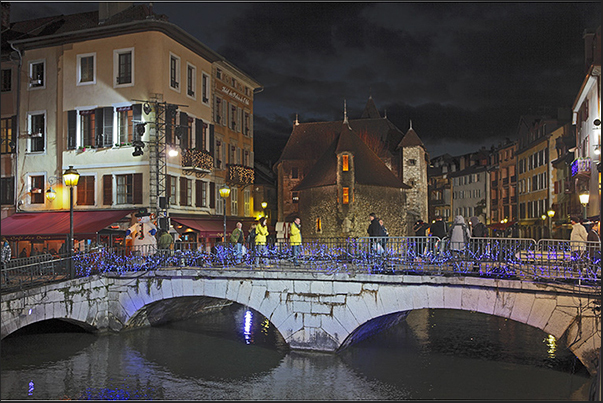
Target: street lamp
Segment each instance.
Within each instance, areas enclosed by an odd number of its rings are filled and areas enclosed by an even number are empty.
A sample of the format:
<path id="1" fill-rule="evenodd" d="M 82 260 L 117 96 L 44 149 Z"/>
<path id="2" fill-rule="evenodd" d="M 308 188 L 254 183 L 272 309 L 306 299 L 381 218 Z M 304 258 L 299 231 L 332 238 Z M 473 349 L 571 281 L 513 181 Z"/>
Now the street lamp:
<path id="1" fill-rule="evenodd" d="M 555 214 L 555 212 L 552 208 L 547 211 L 547 214 L 549 218 L 549 229 L 550 237 L 553 238 L 552 231 L 552 220 Z"/>
<path id="2" fill-rule="evenodd" d="M 52 187 L 50 187 L 46 192 L 46 196 L 47 200 L 52 201 L 56 199 L 56 193 Z"/>
<path id="3" fill-rule="evenodd" d="M 262 201 L 264 202 L 261 202 L 261 206 L 263 210 L 263 215 L 265 219 L 266 217 L 266 212 L 265 210 L 267 206 L 267 202 L 266 201 Z"/>
<path id="4" fill-rule="evenodd" d="M 584 208 L 584 219 L 588 218 L 587 217 L 587 205 L 589 202 L 589 196 L 590 198 L 589 191 L 587 190 L 583 190 L 579 195 L 579 199 Z"/>
<path id="5" fill-rule="evenodd" d="M 224 230 L 222 240 L 223 244 L 225 242 L 226 230 L 226 199 L 229 197 L 230 193 L 230 189 L 225 183 L 224 186 L 219 189 L 220 196 L 224 199 L 223 209 L 224 223 Z"/>
<path id="6" fill-rule="evenodd" d="M 74 206 L 73 199 L 73 187 L 78 185 L 79 177 L 79 172 L 72 167 L 74 166 L 70 166 L 63 174 L 65 185 L 70 188 L 70 233 L 68 241 L 70 276 L 72 279 L 75 278 L 75 267 L 73 264 L 72 258 L 74 245 L 74 229 L 73 206 Z"/>

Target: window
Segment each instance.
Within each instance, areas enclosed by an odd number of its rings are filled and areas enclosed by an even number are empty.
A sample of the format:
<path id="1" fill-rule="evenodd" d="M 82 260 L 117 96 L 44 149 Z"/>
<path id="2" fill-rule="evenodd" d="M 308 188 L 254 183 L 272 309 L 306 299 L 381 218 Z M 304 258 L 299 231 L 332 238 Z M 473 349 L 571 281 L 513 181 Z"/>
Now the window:
<path id="1" fill-rule="evenodd" d="M 45 151 L 45 113 L 40 113 L 33 112 L 28 115 L 28 134 L 29 132 L 28 148 L 29 152 L 41 152 Z"/>
<path id="2" fill-rule="evenodd" d="M 30 88 L 45 88 L 45 61 L 33 61 L 35 62 L 30 62 L 29 67 L 30 80 L 29 85 Z"/>
<path id="3" fill-rule="evenodd" d="M 202 73 L 202 102 L 206 104 L 210 103 L 209 102 L 210 90 L 210 80 L 209 82 L 210 77 L 206 73 Z"/>
<path id="4" fill-rule="evenodd" d="M 45 179 L 44 175 L 37 175 L 29 177 L 31 201 L 32 204 L 45 204 L 45 188 L 44 190 L 45 184 Z"/>
<path id="5" fill-rule="evenodd" d="M 347 155 L 343 155 L 342 158 L 342 170 L 345 172 L 349 171 L 349 156 Z"/>
<path id="6" fill-rule="evenodd" d="M 215 97 L 215 122 L 218 124 L 223 124 L 224 118 L 222 110 L 222 105 L 224 101 L 219 97 Z"/>
<path id="7" fill-rule="evenodd" d="M 166 190 L 169 196 L 168 199 L 168 203 L 172 205 L 176 205 L 177 201 L 176 200 L 177 185 L 176 178 L 177 177 L 170 175 L 167 176 Z"/>
<path id="8" fill-rule="evenodd" d="M 349 204 L 349 188 L 347 187 L 343 187 L 342 198 L 342 203 L 345 204 Z"/>
<path id="9" fill-rule="evenodd" d="M 192 190 L 191 181 L 185 177 L 180 177 L 180 206 L 192 206 Z"/>
<path id="10" fill-rule="evenodd" d="M 195 97 L 196 77 L 196 69 L 193 65 L 187 64 L 187 95 L 194 98 Z"/>
<path id="11" fill-rule="evenodd" d="M 291 178 L 294 179 L 298 179 L 299 175 L 299 172 L 297 167 L 292 167 L 291 170 Z"/>
<path id="12" fill-rule="evenodd" d="M 137 174 L 116 175 L 117 195 L 117 204 L 142 204 L 142 195 L 143 191 L 142 184 L 142 172 Z"/>
<path id="13" fill-rule="evenodd" d="M 295 205 L 296 204 L 299 202 L 299 196 L 298 192 L 292 192 L 292 201 Z"/>
<path id="14" fill-rule="evenodd" d="M 77 186 L 77 205 L 84 205 L 95 206 L 95 176 L 80 176 Z"/>
<path id="15" fill-rule="evenodd" d="M 4 177 L 0 179 L 0 204 L 9 204 L 14 205 L 14 177 Z"/>
<path id="16" fill-rule="evenodd" d="M 118 139 L 119 144 L 133 143 L 133 111 L 131 106 L 128 107 L 123 107 L 117 108 L 117 117 Z"/>
<path id="17" fill-rule="evenodd" d="M 1 91 L 4 92 L 11 91 L 12 87 L 12 69 L 2 69 L 1 72 Z"/>
<path id="18" fill-rule="evenodd" d="M 410 166 L 415 166 L 416 164 L 416 159 L 410 159 L 409 158 L 408 163 Z"/>
<path id="19" fill-rule="evenodd" d="M 232 189 L 230 194 L 231 208 L 230 206 L 231 215 L 238 215 L 238 190 L 235 188 L 236 189 Z"/>
<path id="20" fill-rule="evenodd" d="M 230 128 L 231 130 L 236 131 L 237 127 L 237 109 L 236 105 L 232 104 L 230 104 L 230 112 L 229 116 Z"/>
<path id="21" fill-rule="evenodd" d="M 16 117 L 12 117 L 8 118 L 1 118 L 0 139 L 1 137 L 0 153 L 3 154 L 14 153 L 16 145 L 16 130 L 15 126 L 16 122 Z"/>
<path id="22" fill-rule="evenodd" d="M 246 189 L 243 193 L 244 197 L 244 211 L 243 213 L 245 216 L 250 215 L 252 214 L 251 210 L 250 191 Z"/>
<path id="23" fill-rule="evenodd" d="M 217 68 L 216 71 L 216 76 L 218 79 L 222 79 L 222 70 L 219 68 Z"/>
<path id="24" fill-rule="evenodd" d="M 133 78 L 134 64 L 134 49 L 121 49 L 114 51 L 114 69 L 116 72 L 116 82 L 117 86 L 131 86 L 134 82 Z"/>
<path id="25" fill-rule="evenodd" d="M 80 145 L 84 147 L 95 147 L 96 145 L 95 130 L 96 126 L 95 125 L 96 121 L 95 117 L 95 110 L 83 110 L 79 112 L 80 116 L 80 132 L 81 136 Z"/>
<path id="26" fill-rule="evenodd" d="M 316 224 L 316 232 L 322 232 L 322 225 L 321 218 L 319 217 L 317 217 L 315 222 Z"/>
<path id="27" fill-rule="evenodd" d="M 180 59 L 177 55 L 170 54 L 170 86 L 172 89 L 179 90 L 180 74 Z"/>
<path id="28" fill-rule="evenodd" d="M 95 54 L 84 54 L 77 56 L 78 64 L 78 73 L 77 84 L 80 85 L 87 84 L 91 84 L 95 83 Z"/>
<path id="29" fill-rule="evenodd" d="M 244 110 L 243 130 L 243 134 L 247 136 L 251 136 L 251 127 L 252 129 L 251 122 L 251 116 L 250 112 L 246 110 L 245 112 Z"/>
<path id="30" fill-rule="evenodd" d="M 196 206 L 199 207 L 207 207 L 207 182 L 201 180 L 197 180 L 196 183 Z"/>
<path id="31" fill-rule="evenodd" d="M 215 167 L 215 168 L 219 169 L 223 169 L 225 158 L 225 148 L 223 144 L 220 140 L 216 140 L 215 154 L 217 158 L 214 159 Z"/>

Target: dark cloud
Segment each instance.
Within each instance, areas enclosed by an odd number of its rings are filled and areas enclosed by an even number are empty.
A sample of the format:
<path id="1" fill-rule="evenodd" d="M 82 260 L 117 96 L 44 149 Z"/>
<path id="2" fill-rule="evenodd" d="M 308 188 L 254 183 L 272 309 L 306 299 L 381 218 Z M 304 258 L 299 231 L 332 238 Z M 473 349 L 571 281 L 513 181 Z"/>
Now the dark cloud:
<path id="1" fill-rule="evenodd" d="M 455 155 L 498 144 L 506 137 L 514 138 L 520 114 L 536 112 L 545 106 L 554 111 L 559 107 L 571 107 L 584 78 L 583 30 L 598 28 L 601 20 L 600 2 L 527 2 L 511 3 L 467 2 L 153 2 L 154 9 L 219 53 L 262 84 L 265 88 L 255 96 L 255 152 L 258 159 L 275 162 L 288 138 L 296 115 L 303 122 L 342 119 L 345 99 L 349 118 L 359 118 L 370 94 L 380 111 L 403 131 L 408 129 L 410 121 L 432 156 L 448 152 Z M 53 14 L 52 9 L 67 13 L 95 10 L 97 3 L 50 3 L 43 4 L 43 9 L 27 6 L 24 19 Z"/>

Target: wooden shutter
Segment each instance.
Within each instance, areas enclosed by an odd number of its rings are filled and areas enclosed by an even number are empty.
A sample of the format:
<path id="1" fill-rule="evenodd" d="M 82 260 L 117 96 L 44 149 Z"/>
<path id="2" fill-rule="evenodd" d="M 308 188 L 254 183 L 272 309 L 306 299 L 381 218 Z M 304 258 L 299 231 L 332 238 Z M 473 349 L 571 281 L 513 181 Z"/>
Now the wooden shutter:
<path id="1" fill-rule="evenodd" d="M 190 134 L 188 123 L 188 114 L 184 112 L 180 112 L 180 121 L 179 126 L 180 124 L 179 132 L 181 133 L 180 144 L 181 149 L 187 149 L 191 147 L 189 146 L 190 140 Z"/>
<path id="2" fill-rule="evenodd" d="M 209 126 L 209 152 L 211 156 L 215 158 L 215 143 L 214 126 L 215 125 L 211 124 Z"/>
<path id="3" fill-rule="evenodd" d="M 110 174 L 108 175 L 103 175 L 103 204 L 106 205 L 112 205 L 112 198 L 113 194 L 112 189 L 112 175 Z"/>
<path id="4" fill-rule="evenodd" d="M 188 180 L 184 177 L 180 177 L 180 184 L 179 188 L 180 194 L 180 198 L 179 203 L 181 206 L 185 206 L 187 201 L 187 193 L 186 180 Z"/>
<path id="5" fill-rule="evenodd" d="M 104 122 L 103 115 L 103 108 L 98 108 L 95 110 L 94 131 L 94 139 L 93 146 L 100 148 L 104 146 L 104 138 L 103 129 Z"/>
<path id="6" fill-rule="evenodd" d="M 76 127 L 77 115 L 77 111 L 73 110 L 68 111 L 68 116 L 67 149 L 72 150 L 76 148 Z"/>
<path id="7" fill-rule="evenodd" d="M 113 111 L 114 113 L 113 107 L 104 107 L 103 110 L 103 147 L 113 147 Z"/>
<path id="8" fill-rule="evenodd" d="M 195 145 L 196 149 L 201 151 L 201 150 L 205 151 L 205 140 L 204 136 L 203 125 L 204 125 L 203 120 L 199 119 L 195 119 Z"/>
<path id="9" fill-rule="evenodd" d="M 168 205 L 171 203 L 171 182 L 172 176 L 170 175 L 166 175 L 165 182 L 165 194 Z"/>
<path id="10" fill-rule="evenodd" d="M 215 188 L 215 184 L 214 182 L 210 182 L 210 190 L 209 194 L 210 198 L 210 208 L 215 208 L 216 206 L 216 196 L 215 192 L 216 192 Z"/>
<path id="11" fill-rule="evenodd" d="M 77 197 L 78 205 L 95 205 L 94 195 L 95 185 L 94 176 L 81 176 L 78 183 L 77 188 Z"/>
<path id="12" fill-rule="evenodd" d="M 195 204 L 198 208 L 203 206 L 202 199 L 202 189 L 203 181 L 199 180 L 195 180 L 195 197 L 196 199 Z"/>
<path id="13" fill-rule="evenodd" d="M 136 204 L 142 204 L 143 202 L 143 174 L 141 173 L 135 173 L 137 174 L 133 174 L 133 203 Z"/>

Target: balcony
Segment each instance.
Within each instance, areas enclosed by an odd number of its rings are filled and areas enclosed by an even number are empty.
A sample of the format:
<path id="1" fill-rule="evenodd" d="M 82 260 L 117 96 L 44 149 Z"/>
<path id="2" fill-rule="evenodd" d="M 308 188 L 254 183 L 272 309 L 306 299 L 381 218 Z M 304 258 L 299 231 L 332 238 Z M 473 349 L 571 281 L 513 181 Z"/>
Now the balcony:
<path id="1" fill-rule="evenodd" d="M 196 173 L 209 173 L 213 166 L 213 158 L 208 152 L 194 149 L 184 149 L 182 153 L 182 169 Z"/>
<path id="2" fill-rule="evenodd" d="M 243 165 L 237 164 L 227 164 L 228 174 L 228 183 L 237 186 L 244 186 L 249 185 L 254 183 L 254 169 Z"/>
<path id="3" fill-rule="evenodd" d="M 581 176 L 591 176 L 591 158 L 579 158 L 574 160 L 571 166 L 572 177 Z"/>

